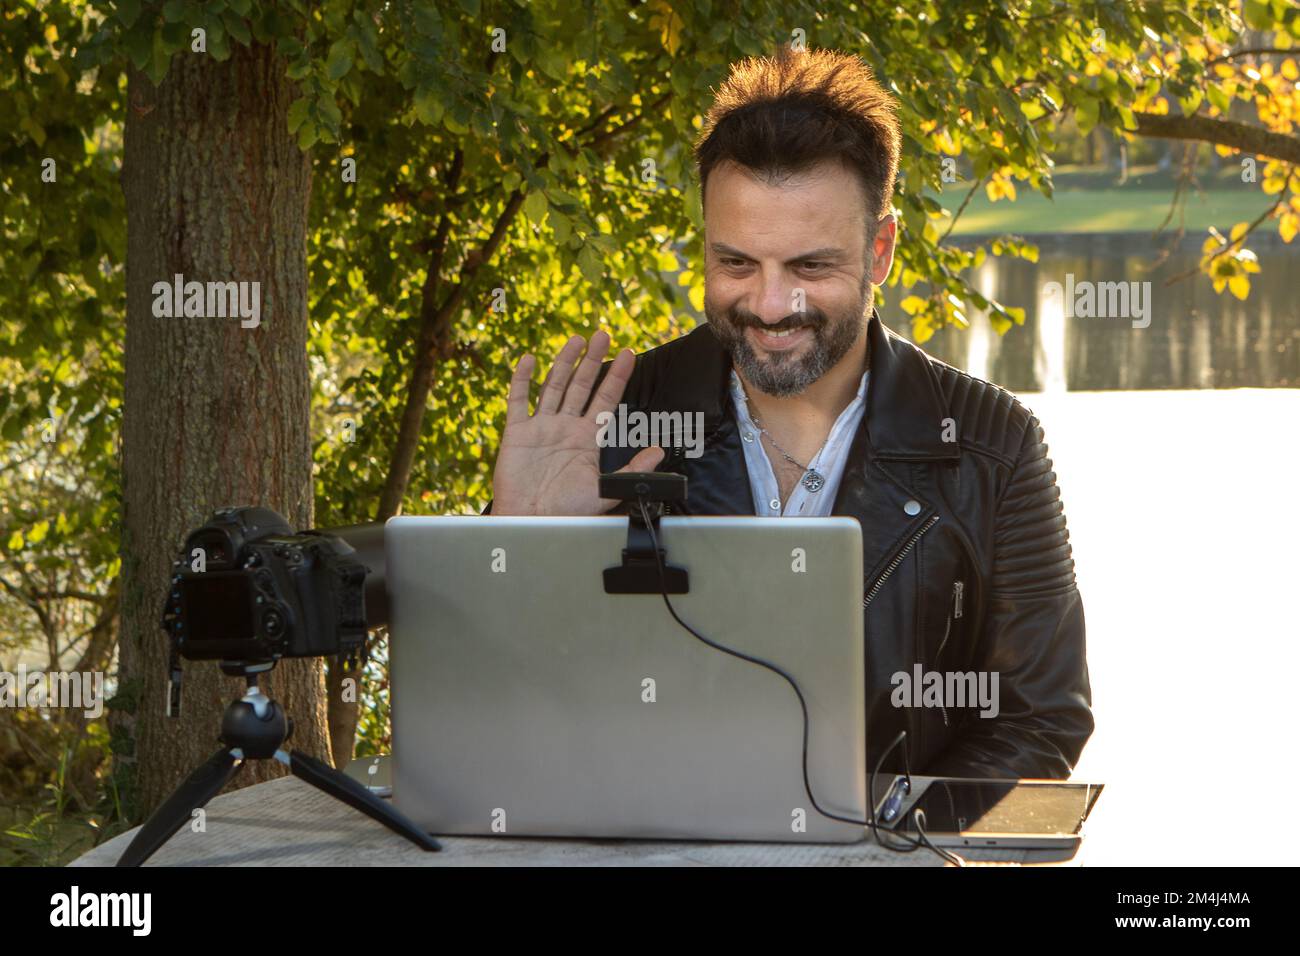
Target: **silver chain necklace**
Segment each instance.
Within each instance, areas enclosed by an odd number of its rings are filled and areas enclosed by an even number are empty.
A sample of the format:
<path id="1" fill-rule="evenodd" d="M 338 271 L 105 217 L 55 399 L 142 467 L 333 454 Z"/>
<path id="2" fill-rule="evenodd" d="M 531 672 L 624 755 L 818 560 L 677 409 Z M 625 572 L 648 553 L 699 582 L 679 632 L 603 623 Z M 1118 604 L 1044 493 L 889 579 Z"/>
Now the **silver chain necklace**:
<path id="1" fill-rule="evenodd" d="M 773 445 L 786 460 L 794 464 L 805 472 L 800 483 L 811 493 L 815 493 L 821 490 L 825 483 L 825 477 L 815 469 L 814 465 L 825 446 L 825 441 L 808 465 L 804 465 L 786 452 L 751 412 L 751 419 L 762 434 L 766 435 Z M 748 401 L 746 396 L 746 404 L 748 407 Z"/>

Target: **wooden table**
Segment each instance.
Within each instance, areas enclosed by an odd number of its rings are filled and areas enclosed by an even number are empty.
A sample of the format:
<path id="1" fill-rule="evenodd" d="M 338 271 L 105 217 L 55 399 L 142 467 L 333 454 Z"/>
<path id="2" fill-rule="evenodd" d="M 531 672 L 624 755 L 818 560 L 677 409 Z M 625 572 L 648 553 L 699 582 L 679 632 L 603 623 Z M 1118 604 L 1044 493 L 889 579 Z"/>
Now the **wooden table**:
<path id="1" fill-rule="evenodd" d="M 440 837 L 442 852 L 423 852 L 373 820 L 290 776 L 218 796 L 208 805 L 203 833 L 185 826 L 151 858 L 148 865 L 212 866 L 823 866 L 944 866 L 943 860 L 925 849 L 903 854 L 887 851 L 871 839 L 855 844 L 770 844 L 490 837 Z M 112 866 L 137 832 L 133 829 L 82 855 L 71 866 Z M 1040 851 L 993 850 L 979 852 L 978 862 L 1009 864 L 1064 862 Z M 976 863 L 974 852 L 961 855 Z"/>

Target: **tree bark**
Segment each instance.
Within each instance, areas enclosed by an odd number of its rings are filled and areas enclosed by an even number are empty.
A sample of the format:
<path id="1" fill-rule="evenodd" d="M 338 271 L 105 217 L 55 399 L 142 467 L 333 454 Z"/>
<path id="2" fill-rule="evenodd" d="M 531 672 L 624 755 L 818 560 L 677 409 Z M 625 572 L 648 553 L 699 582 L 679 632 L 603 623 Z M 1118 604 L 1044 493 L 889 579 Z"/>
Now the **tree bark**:
<path id="1" fill-rule="evenodd" d="M 119 778 L 132 816 L 150 812 L 189 772 L 216 750 L 222 710 L 243 692 L 243 681 L 222 676 L 216 662 L 184 662 L 184 702 L 179 720 L 165 717 L 168 648 L 159 620 L 173 561 L 186 535 L 223 505 L 261 504 L 280 512 L 296 530 L 311 527 L 313 498 L 306 343 L 306 232 L 311 173 L 308 159 L 288 132 L 286 115 L 298 93 L 269 47 L 233 45 L 231 58 L 222 64 L 205 54 L 180 52 L 159 88 L 140 73 L 131 73 L 122 178 L 128 225 L 123 461 L 121 710 L 114 713 Z M 238 317 L 155 317 L 153 285 L 179 274 L 187 281 L 260 282 L 261 325 L 245 329 Z M 293 746 L 328 761 L 322 660 L 283 660 L 260 684 L 294 720 Z M 244 786 L 285 772 L 274 760 L 247 764 L 236 782 Z"/>

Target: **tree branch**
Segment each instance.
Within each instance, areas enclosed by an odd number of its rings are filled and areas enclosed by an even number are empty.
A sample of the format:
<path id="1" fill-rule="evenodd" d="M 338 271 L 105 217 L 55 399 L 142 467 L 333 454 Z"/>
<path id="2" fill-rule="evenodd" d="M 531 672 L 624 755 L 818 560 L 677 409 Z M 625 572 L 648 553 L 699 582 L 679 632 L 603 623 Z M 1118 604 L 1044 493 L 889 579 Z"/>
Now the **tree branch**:
<path id="1" fill-rule="evenodd" d="M 1297 50 L 1272 47 L 1254 47 L 1224 54 L 1205 61 L 1204 66 L 1210 67 L 1219 63 L 1228 62 L 1234 59 L 1246 56 L 1276 54 L 1282 55 L 1295 53 Z"/>
<path id="2" fill-rule="evenodd" d="M 1201 116 L 1178 116 L 1136 112 L 1135 116 L 1137 123 L 1136 134 L 1147 137 L 1202 141 L 1236 149 L 1243 152 L 1291 163 L 1300 163 L 1300 138 L 1231 120 Z"/>

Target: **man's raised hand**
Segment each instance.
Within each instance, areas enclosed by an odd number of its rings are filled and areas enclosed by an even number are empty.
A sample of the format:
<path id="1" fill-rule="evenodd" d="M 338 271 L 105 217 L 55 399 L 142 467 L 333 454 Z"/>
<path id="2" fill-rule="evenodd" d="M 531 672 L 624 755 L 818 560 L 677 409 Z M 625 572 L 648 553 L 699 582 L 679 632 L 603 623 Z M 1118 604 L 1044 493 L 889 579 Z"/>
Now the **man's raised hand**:
<path id="1" fill-rule="evenodd" d="M 493 477 L 493 515 L 596 515 L 605 513 L 619 502 L 598 496 L 598 479 L 600 472 L 597 415 L 615 410 L 634 368 L 635 356 L 628 348 L 617 355 L 588 406 L 587 401 L 611 342 L 604 330 L 594 332 L 589 343 L 580 335 L 573 336 L 560 351 L 542 388 L 535 413 L 529 415 L 529 390 L 536 362 L 528 352 L 517 363 L 508 392 L 506 424 Z M 663 448 L 652 446 L 639 452 L 621 471 L 650 471 L 663 459 Z M 586 345 L 586 353 L 574 372 L 574 365 Z"/>

